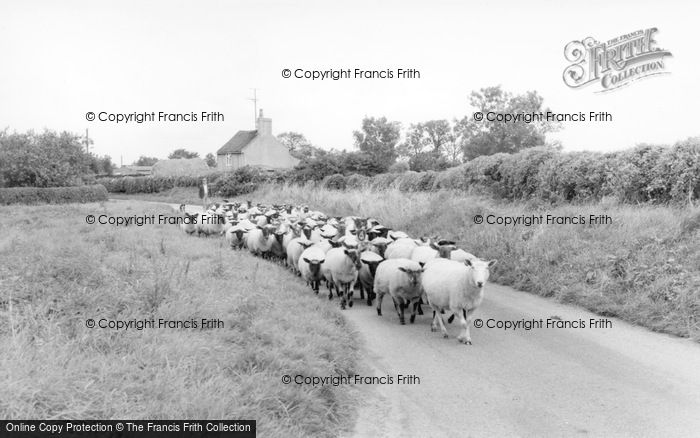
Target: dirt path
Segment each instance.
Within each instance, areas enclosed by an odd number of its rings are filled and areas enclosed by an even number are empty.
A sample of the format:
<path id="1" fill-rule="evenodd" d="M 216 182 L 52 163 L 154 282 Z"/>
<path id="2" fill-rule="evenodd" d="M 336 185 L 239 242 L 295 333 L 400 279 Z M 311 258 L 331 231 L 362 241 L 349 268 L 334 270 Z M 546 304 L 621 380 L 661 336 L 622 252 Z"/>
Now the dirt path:
<path id="1" fill-rule="evenodd" d="M 650 332 L 612 318 L 612 328 L 588 328 L 591 319 L 600 319 L 597 315 L 506 287 L 488 284 L 483 306 L 476 313 L 476 318 L 499 321 L 558 317 L 565 321 L 585 321 L 586 329 L 546 328 L 516 331 L 491 328 L 472 329 L 473 346 L 457 344 L 458 323 L 449 324 L 450 339 L 430 331 L 430 312 L 418 317 L 414 325 L 400 326 L 390 300 L 385 300 L 382 317 L 358 299 L 353 307 L 343 313 L 364 339 L 366 365 L 376 377 L 392 376 L 395 384 L 369 385 L 362 388 L 363 401 L 354 433 L 355 437 L 573 436 L 700 436 L 700 345 L 687 340 Z M 398 374 L 418 376 L 420 384 L 397 384 Z"/>

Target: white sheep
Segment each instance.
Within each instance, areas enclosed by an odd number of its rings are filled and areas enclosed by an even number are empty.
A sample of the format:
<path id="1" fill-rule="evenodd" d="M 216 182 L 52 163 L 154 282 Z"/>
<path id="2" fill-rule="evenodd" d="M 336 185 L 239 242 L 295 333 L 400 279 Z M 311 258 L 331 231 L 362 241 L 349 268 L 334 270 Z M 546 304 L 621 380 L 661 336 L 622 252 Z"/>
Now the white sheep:
<path id="1" fill-rule="evenodd" d="M 391 295 L 401 324 L 405 324 L 404 315 L 404 310 L 409 304 L 413 304 L 413 308 L 410 320 L 412 324 L 415 320 L 417 304 L 422 294 L 421 283 L 421 276 L 423 268 L 420 264 L 409 259 L 389 259 L 379 264 L 377 268 L 374 280 L 374 292 L 377 296 L 377 311 L 378 315 L 382 316 L 381 307 L 383 296 L 387 293 Z"/>
<path id="2" fill-rule="evenodd" d="M 411 260 L 424 264 L 436 258 L 450 258 L 450 254 L 456 249 L 455 242 L 445 240 L 441 240 L 437 243 L 431 243 L 430 246 L 419 246 L 415 248 L 411 255 Z"/>
<path id="3" fill-rule="evenodd" d="M 352 308 L 353 303 L 352 298 L 354 286 L 357 280 L 359 271 L 361 268 L 360 254 L 358 249 L 342 247 L 330 249 L 326 254 L 326 258 L 322 268 L 322 272 L 325 278 L 329 283 L 329 299 L 332 299 L 332 287 L 336 288 L 337 293 L 341 298 L 341 309 L 345 309 L 346 304 Z"/>
<path id="4" fill-rule="evenodd" d="M 484 287 L 489 277 L 489 268 L 495 264 L 497 260 L 485 261 L 478 259 L 468 259 L 463 263 L 445 259 L 435 259 L 426 266 L 422 278 L 422 285 L 429 304 L 433 310 L 433 320 L 431 326 L 431 331 L 436 331 L 439 325 L 444 337 L 449 337 L 441 315 L 443 311 L 448 311 L 459 316 L 463 331 L 457 338 L 459 342 L 471 345 L 470 326 L 473 314 L 483 300 Z"/>
<path id="5" fill-rule="evenodd" d="M 304 251 L 314 243 L 304 237 L 298 237 L 291 240 L 287 246 L 287 251 L 286 249 L 287 256 L 286 263 L 287 261 L 287 266 L 291 268 L 294 273 L 299 273 L 299 269 L 298 267 L 300 256 Z"/>
<path id="6" fill-rule="evenodd" d="M 319 293 L 320 282 L 323 278 L 321 267 L 325 260 L 326 254 L 323 250 L 315 246 L 312 246 L 305 249 L 300 255 L 298 261 L 298 269 L 302 277 L 311 287 L 315 294 Z"/>
<path id="7" fill-rule="evenodd" d="M 417 243 L 412 239 L 403 239 L 399 241 L 392 243 L 388 245 L 385 251 L 385 259 L 410 259 L 414 249 L 418 247 Z"/>
<path id="8" fill-rule="evenodd" d="M 457 249 L 453 251 L 452 251 L 450 255 L 450 259 L 456 261 L 460 262 L 464 262 L 469 259 L 477 259 L 477 257 L 461 249 Z"/>
<path id="9" fill-rule="evenodd" d="M 229 245 L 233 249 L 242 249 L 245 244 L 245 234 L 249 231 L 237 224 L 229 228 L 225 233 L 225 239 Z"/>
<path id="10" fill-rule="evenodd" d="M 246 245 L 248 249 L 252 254 L 260 256 L 270 251 L 271 248 L 275 239 L 274 233 L 272 231 L 271 227 L 267 226 L 262 228 L 259 227 L 249 230 L 246 237 Z"/>
<path id="11" fill-rule="evenodd" d="M 223 214 L 211 213 L 200 213 L 197 218 L 196 230 L 199 236 L 203 234 L 207 236 L 214 235 L 219 235 L 223 234 L 225 221 L 225 217 Z"/>

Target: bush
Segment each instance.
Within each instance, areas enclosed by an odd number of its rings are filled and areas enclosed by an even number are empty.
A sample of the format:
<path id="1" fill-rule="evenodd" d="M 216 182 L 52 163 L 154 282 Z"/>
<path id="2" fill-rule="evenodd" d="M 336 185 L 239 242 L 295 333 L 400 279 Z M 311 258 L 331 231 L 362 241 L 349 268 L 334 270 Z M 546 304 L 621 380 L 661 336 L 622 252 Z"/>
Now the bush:
<path id="1" fill-rule="evenodd" d="M 372 179 L 364 175 L 356 174 L 348 175 L 345 180 L 347 189 L 363 189 L 368 187 Z"/>
<path id="2" fill-rule="evenodd" d="M 244 166 L 233 171 L 215 180 L 210 189 L 211 194 L 224 197 L 230 197 L 250 193 L 258 188 L 261 183 L 266 181 L 267 179 L 260 169 L 249 166 Z"/>
<path id="3" fill-rule="evenodd" d="M 345 190 L 347 185 L 344 176 L 341 174 L 336 174 L 325 177 L 322 182 L 322 187 L 331 190 Z"/>
<path id="4" fill-rule="evenodd" d="M 388 172 L 393 173 L 402 173 L 407 172 L 410 168 L 409 163 L 405 161 L 398 161 L 393 164 L 388 168 Z"/>
<path id="5" fill-rule="evenodd" d="M 42 188 L 34 187 L 0 188 L 0 205 L 19 204 L 40 204 L 83 203 L 105 201 L 108 199 L 108 193 L 105 187 L 100 184 L 87 186 Z"/>

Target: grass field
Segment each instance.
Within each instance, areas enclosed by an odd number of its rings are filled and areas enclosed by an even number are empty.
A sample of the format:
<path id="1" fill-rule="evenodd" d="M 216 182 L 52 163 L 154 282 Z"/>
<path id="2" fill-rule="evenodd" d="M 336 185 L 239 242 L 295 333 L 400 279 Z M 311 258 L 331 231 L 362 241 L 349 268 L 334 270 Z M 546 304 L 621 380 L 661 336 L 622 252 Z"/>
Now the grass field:
<path id="1" fill-rule="evenodd" d="M 127 215 L 169 213 L 171 209 L 135 201 L 77 205 L 0 208 L 0 418 L 47 419 L 257 419 L 259 436 L 335 436 L 353 423 L 353 393 L 339 387 L 317 387 L 281 384 L 283 374 L 323 375 L 356 373 L 358 349 L 353 331 L 345 325 L 336 304 L 319 299 L 281 267 L 226 248 L 222 239 L 188 237 L 173 225 L 116 228 L 108 225 L 87 225 L 86 214 Z M 131 329 L 124 331 L 86 327 L 87 318 L 112 320 L 151 319 L 181 320 L 217 318 L 224 322 L 224 329 Z"/>
<path id="2" fill-rule="evenodd" d="M 568 303 L 581 306 L 605 316 L 615 316 L 657 331 L 700 340 L 700 209 L 686 209 L 646 205 L 640 206 L 620 205 L 610 202 L 552 207 L 535 203 L 500 203 L 490 199 L 447 192 L 404 193 L 397 190 L 369 191 L 331 191 L 320 188 L 270 185 L 244 197 L 263 202 L 303 203 L 332 215 L 358 215 L 376 217 L 395 228 L 405 230 L 414 236 L 437 235 L 456 240 L 461 247 L 483 258 L 499 260 L 490 277 L 493 281 Z M 530 215 L 539 213 L 566 216 L 607 214 L 613 219 L 612 225 L 587 226 L 573 225 L 554 225 L 507 227 L 499 225 L 474 225 L 474 215 Z"/>

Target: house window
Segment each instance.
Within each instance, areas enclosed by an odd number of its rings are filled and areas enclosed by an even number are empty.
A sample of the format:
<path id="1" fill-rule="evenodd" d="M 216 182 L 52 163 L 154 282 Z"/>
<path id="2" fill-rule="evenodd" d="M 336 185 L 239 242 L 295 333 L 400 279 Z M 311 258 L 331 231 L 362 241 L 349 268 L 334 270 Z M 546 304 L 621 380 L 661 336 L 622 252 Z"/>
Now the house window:
<path id="1" fill-rule="evenodd" d="M 232 162 L 231 157 L 232 159 L 231 154 L 227 154 L 226 157 L 226 166 L 229 167 L 231 166 L 231 160 Z"/>

